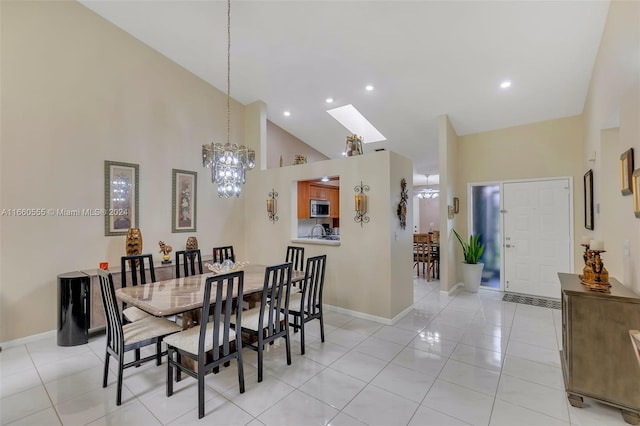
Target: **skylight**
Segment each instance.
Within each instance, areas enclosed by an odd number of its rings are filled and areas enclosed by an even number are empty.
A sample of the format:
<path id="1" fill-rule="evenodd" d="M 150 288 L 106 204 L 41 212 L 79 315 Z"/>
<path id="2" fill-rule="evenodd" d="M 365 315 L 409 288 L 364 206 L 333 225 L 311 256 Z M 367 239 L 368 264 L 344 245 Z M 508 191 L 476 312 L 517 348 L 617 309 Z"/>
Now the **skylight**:
<path id="1" fill-rule="evenodd" d="M 363 115 L 350 104 L 348 105 L 328 110 L 327 111 L 328 113 L 349 131 L 362 137 L 364 143 L 370 143 L 374 142 L 385 141 L 386 139 Z"/>

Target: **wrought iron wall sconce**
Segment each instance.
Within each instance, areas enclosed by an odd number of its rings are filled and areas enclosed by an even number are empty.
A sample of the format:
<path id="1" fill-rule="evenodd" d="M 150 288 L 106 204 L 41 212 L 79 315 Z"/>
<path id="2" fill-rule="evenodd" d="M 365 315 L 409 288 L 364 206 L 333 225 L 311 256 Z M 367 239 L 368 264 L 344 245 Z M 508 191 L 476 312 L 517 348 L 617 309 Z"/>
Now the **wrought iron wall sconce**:
<path id="1" fill-rule="evenodd" d="M 274 223 L 279 220 L 277 213 L 277 200 L 278 194 L 273 188 L 272 191 L 268 194 L 269 198 L 268 197 L 266 201 L 267 209 L 268 216 L 270 221 Z"/>
<path id="2" fill-rule="evenodd" d="M 367 211 L 367 196 L 364 192 L 368 192 L 370 189 L 368 185 L 363 185 L 361 180 L 361 184 L 355 187 L 354 190 L 356 192 L 355 199 L 355 209 L 356 215 L 354 218 L 354 222 L 360 222 L 362 228 L 362 223 L 368 223 L 370 219 L 369 217 L 365 215 Z"/>

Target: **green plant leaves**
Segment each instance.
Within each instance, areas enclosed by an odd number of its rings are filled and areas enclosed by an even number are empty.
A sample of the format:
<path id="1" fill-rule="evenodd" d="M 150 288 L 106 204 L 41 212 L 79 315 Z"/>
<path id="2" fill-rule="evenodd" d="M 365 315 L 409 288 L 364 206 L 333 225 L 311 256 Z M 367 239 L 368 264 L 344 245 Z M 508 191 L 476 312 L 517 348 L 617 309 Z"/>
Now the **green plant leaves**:
<path id="1" fill-rule="evenodd" d="M 469 244 L 465 242 L 455 229 L 452 229 L 456 237 L 462 246 L 465 263 L 472 264 L 478 263 L 485 249 L 485 245 L 479 243 L 480 234 L 474 235 L 470 235 L 469 240 Z"/>

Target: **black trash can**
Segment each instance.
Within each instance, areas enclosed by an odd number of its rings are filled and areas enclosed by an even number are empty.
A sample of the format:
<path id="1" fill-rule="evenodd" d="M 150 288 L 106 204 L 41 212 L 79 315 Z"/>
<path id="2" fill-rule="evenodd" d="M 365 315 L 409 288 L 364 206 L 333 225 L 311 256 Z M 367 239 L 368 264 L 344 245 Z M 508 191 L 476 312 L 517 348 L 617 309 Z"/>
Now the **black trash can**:
<path id="1" fill-rule="evenodd" d="M 58 323 L 57 344 L 60 346 L 74 346 L 88 343 L 88 334 L 90 322 L 90 276 L 82 272 L 75 271 L 58 275 Z"/>

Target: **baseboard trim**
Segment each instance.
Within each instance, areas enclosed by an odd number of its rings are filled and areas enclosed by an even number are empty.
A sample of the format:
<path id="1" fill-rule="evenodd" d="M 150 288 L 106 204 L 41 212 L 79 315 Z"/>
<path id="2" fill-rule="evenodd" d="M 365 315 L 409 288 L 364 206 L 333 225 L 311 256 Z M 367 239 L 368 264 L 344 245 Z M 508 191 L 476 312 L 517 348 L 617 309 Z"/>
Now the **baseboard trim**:
<path id="1" fill-rule="evenodd" d="M 446 294 L 450 296 L 458 287 L 463 287 L 465 283 L 459 282 L 457 284 L 452 287 L 452 288 L 445 292 Z"/>
<path id="2" fill-rule="evenodd" d="M 4 342 L 0 342 L 1 349 L 6 349 L 35 342 L 41 340 L 45 338 L 56 338 L 57 330 L 51 330 L 43 333 L 32 335 L 17 339 Z"/>
<path id="3" fill-rule="evenodd" d="M 399 321 L 406 314 L 413 309 L 413 304 L 408 307 L 398 314 L 391 319 L 386 318 L 364 313 L 326 304 L 323 304 L 323 308 L 327 310 L 348 315 L 358 318 L 372 321 L 380 323 L 386 325 L 392 325 Z"/>

